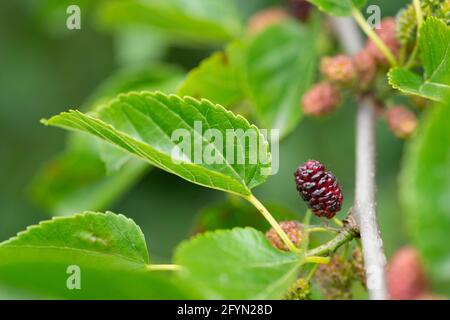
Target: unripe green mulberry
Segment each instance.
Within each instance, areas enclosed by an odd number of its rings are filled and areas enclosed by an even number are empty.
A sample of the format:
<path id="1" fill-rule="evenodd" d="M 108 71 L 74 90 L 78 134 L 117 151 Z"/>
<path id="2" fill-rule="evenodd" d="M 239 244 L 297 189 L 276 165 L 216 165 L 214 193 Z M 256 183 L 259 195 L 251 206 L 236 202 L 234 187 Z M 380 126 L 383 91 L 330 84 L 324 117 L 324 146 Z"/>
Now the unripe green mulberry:
<path id="1" fill-rule="evenodd" d="M 363 254 L 360 248 L 355 248 L 352 253 L 352 266 L 354 274 L 355 279 L 359 281 L 363 287 L 366 287 L 366 276 L 364 266 L 364 261 Z"/>
<path id="2" fill-rule="evenodd" d="M 448 25 L 450 25 L 450 0 L 444 0 L 439 9 L 437 15 L 437 17 L 441 19 Z"/>
<path id="3" fill-rule="evenodd" d="M 285 296 L 285 300 L 311 300 L 310 296 L 311 294 L 310 289 L 310 285 L 308 281 L 302 278 L 300 278 L 290 287 Z"/>
<path id="4" fill-rule="evenodd" d="M 417 28 L 416 17 L 416 13 L 413 5 L 411 4 L 405 8 L 401 9 L 398 13 L 396 19 L 396 36 L 399 42 L 403 45 L 409 44 L 414 42 L 416 37 Z"/>

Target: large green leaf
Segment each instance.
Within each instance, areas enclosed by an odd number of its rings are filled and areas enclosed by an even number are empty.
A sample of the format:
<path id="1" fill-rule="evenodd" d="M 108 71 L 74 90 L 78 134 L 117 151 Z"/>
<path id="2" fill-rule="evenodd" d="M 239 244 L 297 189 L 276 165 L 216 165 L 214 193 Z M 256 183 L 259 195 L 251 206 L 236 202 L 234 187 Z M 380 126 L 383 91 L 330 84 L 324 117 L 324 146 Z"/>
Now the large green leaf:
<path id="1" fill-rule="evenodd" d="M 122 154 L 118 155 L 122 165 L 120 170 L 106 170 L 104 162 L 99 155 L 98 150 L 107 148 L 94 138 L 78 133 L 74 133 L 69 136 L 66 150 L 47 163 L 38 173 L 31 186 L 32 195 L 35 202 L 53 215 L 65 215 L 88 210 L 104 210 L 122 194 L 127 190 L 148 170 L 149 166 L 137 160 L 122 161 Z M 168 93 L 173 92 L 182 78 L 182 73 L 176 68 L 161 65 L 156 66 L 126 69 L 117 73 L 102 83 L 81 107 L 85 110 L 93 110 L 109 101 L 119 93 L 135 90 L 153 90 L 157 89 Z"/>
<path id="2" fill-rule="evenodd" d="M 391 70 L 388 75 L 390 84 L 395 88 L 407 94 L 418 95 L 425 98 L 437 101 L 443 101 L 444 97 L 450 93 L 450 27 L 440 20 L 435 18 L 428 18 L 422 27 L 420 33 L 419 48 L 424 70 L 423 77 L 403 68 L 395 68 Z"/>
<path id="3" fill-rule="evenodd" d="M 197 98 L 204 98 L 213 101 L 226 107 L 231 107 L 235 104 L 243 99 L 245 94 L 242 83 L 241 75 L 242 71 L 241 67 L 242 44 L 238 42 L 234 42 L 229 46 L 225 52 L 216 52 L 206 59 L 202 61 L 198 67 L 190 71 L 188 75 L 179 88 L 177 92 L 180 96 L 191 96 Z"/>
<path id="4" fill-rule="evenodd" d="M 258 35 L 252 40 L 247 49 L 245 61 L 247 84 L 250 97 L 256 109 L 256 115 L 261 126 L 272 129 L 280 129 L 280 137 L 284 136 L 295 128 L 301 118 L 300 100 L 303 94 L 313 82 L 317 56 L 316 49 L 317 24 L 315 20 L 308 26 L 289 22 L 270 27 Z"/>
<path id="5" fill-rule="evenodd" d="M 404 159 L 404 166 L 401 176 L 401 198 L 409 232 L 414 243 L 420 251 L 426 263 L 436 287 L 446 293 L 450 295 L 450 252 L 449 248 L 450 238 L 450 130 L 449 122 L 450 116 L 450 99 L 445 104 L 435 107 L 427 114 L 417 135 L 410 143 Z"/>
<path id="6" fill-rule="evenodd" d="M 161 93 L 140 92 L 120 95 L 108 105 L 98 109 L 92 116 L 76 111 L 68 111 L 43 122 L 46 124 L 88 133 L 110 143 L 123 155 L 124 162 L 130 156 L 141 158 L 158 167 L 194 183 L 213 188 L 243 195 L 250 195 L 250 189 L 265 181 L 270 170 L 270 158 L 267 141 L 255 126 L 250 125 L 247 120 L 228 111 L 219 105 L 215 105 L 207 100 L 199 101 L 190 97 L 180 98 L 174 95 L 167 96 Z M 112 155 L 109 149 L 102 155 L 107 162 L 112 156 L 114 165 L 120 161 L 118 154 Z M 207 138 L 207 129 L 217 129 Z M 213 155 L 212 164 L 204 155 Z M 172 136 L 179 132 L 183 139 L 177 138 Z M 224 139 L 220 145 L 218 135 Z M 249 136 L 254 144 L 247 142 Z M 233 135 L 230 140 L 230 131 Z M 186 147 L 188 142 L 191 148 Z"/>
<path id="7" fill-rule="evenodd" d="M 179 275 L 190 290 L 205 299 L 277 299 L 281 298 L 290 285 L 295 279 L 302 263 L 302 257 L 296 254 L 281 251 L 271 246 L 262 233 L 250 228 L 236 228 L 229 231 L 216 231 L 203 234 L 181 244 L 177 249 L 175 255 L 175 262 L 185 268 Z"/>
<path id="8" fill-rule="evenodd" d="M 105 25 L 120 28 L 126 25 L 146 25 L 165 32 L 173 36 L 176 40 L 184 42 L 194 41 L 207 42 L 222 42 L 233 38 L 239 34 L 242 28 L 237 11 L 232 1 L 203 0 L 191 0 L 187 1 L 179 0 L 118 0 L 103 2 L 99 10 L 100 19 Z"/>
<path id="9" fill-rule="evenodd" d="M 331 15 L 338 16 L 348 16 L 352 14 L 352 8 L 360 8 L 366 4 L 366 0 L 307 0 L 317 6 L 321 10 Z"/>
<path id="10" fill-rule="evenodd" d="M 88 212 L 70 217 L 57 218 L 29 228 L 15 237 L 0 244 L 0 281 L 3 285 L 38 293 L 47 297 L 85 299 L 149 299 L 180 298 L 183 294 L 173 285 L 170 273 L 150 271 L 147 267 L 149 260 L 144 236 L 138 226 L 131 220 L 121 215 Z M 69 290 L 66 284 L 70 275 L 67 270 L 69 266 L 79 266 L 81 290 L 75 289 Z"/>

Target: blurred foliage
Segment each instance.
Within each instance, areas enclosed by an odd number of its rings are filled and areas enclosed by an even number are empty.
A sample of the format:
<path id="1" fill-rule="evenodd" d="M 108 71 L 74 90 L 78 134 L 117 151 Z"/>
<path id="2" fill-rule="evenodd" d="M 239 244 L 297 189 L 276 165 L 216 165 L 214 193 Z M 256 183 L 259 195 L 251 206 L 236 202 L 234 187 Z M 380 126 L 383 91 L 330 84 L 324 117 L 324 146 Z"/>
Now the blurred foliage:
<path id="1" fill-rule="evenodd" d="M 450 252 L 448 245 L 450 222 L 450 129 L 448 123 L 450 116 L 450 99 L 447 102 L 436 106 L 425 114 L 422 120 L 422 126 L 418 135 L 410 142 L 401 175 L 401 197 L 404 208 L 404 218 L 408 224 L 411 238 L 421 254 L 433 280 L 434 287 L 450 296 Z"/>
<path id="2" fill-rule="evenodd" d="M 103 1 L 18 0 L 0 2 L 0 68 L 4 77 L 0 77 L 0 133 L 4 137 L 0 167 L 3 182 L 0 188 L 0 239 L 7 239 L 20 230 L 57 212 L 75 212 L 102 206 L 123 191 L 112 190 L 106 197 L 110 199 L 99 199 L 93 189 L 86 189 L 84 194 L 75 194 L 71 201 L 56 203 L 71 191 L 68 184 L 52 184 L 48 181 L 39 183 L 48 187 L 55 199 L 43 201 L 32 202 L 30 194 L 42 199 L 43 189 L 30 192 L 30 183 L 36 179 L 36 174 L 45 163 L 45 170 L 63 170 L 66 166 L 79 169 L 67 181 L 85 184 L 107 180 L 111 187 L 119 177 L 106 176 L 104 167 L 97 155 L 85 148 L 77 149 L 75 135 L 68 139 L 74 143 L 66 145 L 64 135 L 39 123 L 39 119 L 78 106 L 88 109 L 105 101 L 97 99 L 108 92 L 148 88 L 147 78 L 143 83 L 138 80 L 129 85 L 119 81 L 104 81 L 120 70 L 145 65 L 157 75 L 161 67 L 155 62 L 162 62 L 177 75 L 166 83 L 172 88 L 181 77 L 182 70 L 189 70 L 196 66 L 234 34 L 240 33 L 248 16 L 257 9 L 280 2 L 273 0 L 228 0 L 239 7 L 234 13 L 221 15 L 221 11 L 217 11 L 218 18 L 234 20 L 232 29 L 212 27 L 207 37 L 191 38 L 193 42 L 174 41 L 174 32 L 189 32 L 190 22 L 172 29 L 169 37 L 162 31 L 168 25 L 130 25 L 125 10 L 116 16 L 118 9 L 109 9 L 107 17 L 100 18 L 93 7 L 101 6 Z M 267 226 L 255 214 L 218 192 L 202 188 L 159 170 L 146 171 L 141 168 L 136 172 L 142 181 L 130 183 L 131 190 L 124 194 L 106 209 L 125 213 L 139 224 L 146 235 L 153 261 L 168 261 L 175 245 L 192 234 L 192 230 L 227 228 L 233 226 L 251 225 L 265 230 Z M 344 209 L 339 215 L 342 219 L 350 206 L 354 191 L 354 126 L 355 106 L 349 100 L 338 112 L 322 119 L 305 119 L 280 145 L 280 172 L 255 190 L 256 195 L 277 214 L 279 206 L 280 217 L 302 216 L 307 208 L 297 195 L 293 180 L 293 173 L 297 165 L 310 158 L 321 159 L 337 176 L 344 191 Z M 410 240 L 404 227 L 408 214 L 399 207 L 397 178 L 404 144 L 392 136 L 384 122 L 380 121 L 377 130 L 378 143 L 377 148 L 378 211 L 386 251 L 389 256 L 399 247 Z M 80 4 L 82 11 L 82 31 L 68 31 L 65 26 L 67 4 Z M 369 3 L 381 5 L 383 15 L 394 15 L 407 1 L 377 0 Z M 12 288 L 0 288 L 0 299 L 28 296 Z M 105 22 L 121 21 L 120 28 L 106 28 Z M 154 89 L 164 90 L 165 84 L 159 81 Z M 195 28 L 204 29 L 204 24 L 196 21 Z M 113 0 L 108 6 L 125 6 Z M 242 210 L 248 212 L 246 216 L 234 215 Z M 228 6 L 228 1 L 221 1 L 221 6 Z M 233 212 L 230 218 L 227 213 L 230 207 Z M 145 12 L 137 13 L 146 20 Z M 47 162 L 59 154 L 55 161 Z M 448 202 L 448 195 L 441 198 Z"/>

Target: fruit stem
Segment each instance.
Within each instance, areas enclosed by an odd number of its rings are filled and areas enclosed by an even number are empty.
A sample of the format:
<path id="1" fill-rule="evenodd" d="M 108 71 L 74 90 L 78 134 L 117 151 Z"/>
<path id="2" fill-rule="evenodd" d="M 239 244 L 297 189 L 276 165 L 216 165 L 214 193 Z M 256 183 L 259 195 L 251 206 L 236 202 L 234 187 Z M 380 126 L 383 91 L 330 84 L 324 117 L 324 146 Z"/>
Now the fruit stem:
<path id="1" fill-rule="evenodd" d="M 423 22 L 423 13 L 422 13 L 420 0 L 413 0 L 413 3 L 416 15 L 418 29 L 420 29 L 421 26 Z"/>
<path id="2" fill-rule="evenodd" d="M 326 257 L 316 256 L 309 256 L 305 257 L 304 263 L 325 264 L 329 263 L 330 259 L 331 258 Z"/>
<path id="3" fill-rule="evenodd" d="M 341 228 L 343 227 L 343 222 L 337 218 L 335 217 L 332 219 L 333 223 L 334 223 Z"/>
<path id="4" fill-rule="evenodd" d="M 278 223 L 270 213 L 264 206 L 254 195 L 251 194 L 245 197 L 245 198 L 258 209 L 263 216 L 269 223 L 289 249 L 290 251 L 295 252 L 299 252 L 299 250 L 292 242 L 287 235 L 282 229 L 280 225 Z"/>
<path id="5" fill-rule="evenodd" d="M 395 57 L 391 51 L 386 45 L 379 37 L 371 28 L 366 21 L 364 17 L 358 9 L 354 8 L 352 10 L 352 14 L 355 20 L 367 36 L 369 38 L 370 38 L 377 47 L 383 54 L 389 62 L 392 67 L 397 66 L 397 62 Z"/>
<path id="6" fill-rule="evenodd" d="M 329 233 L 335 233 L 339 232 L 338 229 L 333 228 L 329 227 L 308 227 L 307 230 L 310 233 L 318 232 Z"/>
<path id="7" fill-rule="evenodd" d="M 314 256 L 329 256 L 333 254 L 338 248 L 354 239 L 358 234 L 352 230 L 342 229 L 336 237 L 324 244 L 320 246 L 310 250 L 306 253 L 307 257 Z"/>
<path id="8" fill-rule="evenodd" d="M 150 265 L 146 265 L 146 270 L 153 271 L 179 271 L 183 268 L 179 265 L 171 264 L 148 264 Z"/>
<path id="9" fill-rule="evenodd" d="M 306 277 L 306 279 L 309 283 L 311 280 L 314 276 L 319 266 L 319 264 L 315 264 L 311 269 Z"/>

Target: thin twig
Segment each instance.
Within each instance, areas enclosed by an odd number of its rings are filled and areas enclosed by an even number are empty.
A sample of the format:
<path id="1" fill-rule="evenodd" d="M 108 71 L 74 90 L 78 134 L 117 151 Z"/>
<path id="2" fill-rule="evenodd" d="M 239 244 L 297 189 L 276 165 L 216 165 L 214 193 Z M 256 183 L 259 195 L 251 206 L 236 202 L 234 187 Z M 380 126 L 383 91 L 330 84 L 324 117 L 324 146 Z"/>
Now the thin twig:
<path id="1" fill-rule="evenodd" d="M 375 149 L 376 145 L 375 132 L 375 125 L 376 117 L 375 102 L 370 98 L 360 99 L 358 109 L 356 135 L 356 189 L 354 206 L 352 212 L 359 226 L 364 255 L 365 267 L 367 278 L 367 286 L 370 298 L 374 300 L 383 300 L 387 298 L 385 273 L 386 259 L 384 253 L 382 241 L 377 220 L 375 195 L 376 191 L 375 172 Z M 349 18 L 332 18 L 333 25 L 339 39 L 345 51 L 349 54 L 353 54 L 362 48 L 363 44 L 360 33 L 353 21 Z"/>
<path id="2" fill-rule="evenodd" d="M 320 246 L 310 250 L 307 252 L 307 256 L 331 256 L 338 248 L 347 243 L 356 237 L 355 233 L 349 230 L 342 229 L 336 237 L 324 244 Z"/>

